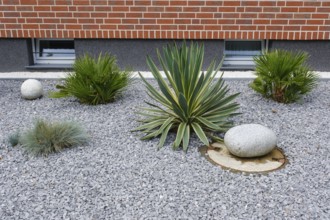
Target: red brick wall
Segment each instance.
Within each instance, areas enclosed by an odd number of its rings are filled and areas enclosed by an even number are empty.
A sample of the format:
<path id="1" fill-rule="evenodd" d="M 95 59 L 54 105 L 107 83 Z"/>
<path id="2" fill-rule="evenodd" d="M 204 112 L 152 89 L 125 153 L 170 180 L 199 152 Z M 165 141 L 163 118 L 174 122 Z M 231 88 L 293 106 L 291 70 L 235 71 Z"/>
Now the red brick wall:
<path id="1" fill-rule="evenodd" d="M 323 0 L 295 1 L 286 0 L 274 1 L 227 1 L 205 0 L 0 0 L 0 37 L 9 38 L 126 38 L 134 38 L 157 39 L 161 38 L 174 39 L 178 38 L 195 39 L 288 39 L 293 40 L 330 39 L 330 1 Z"/>

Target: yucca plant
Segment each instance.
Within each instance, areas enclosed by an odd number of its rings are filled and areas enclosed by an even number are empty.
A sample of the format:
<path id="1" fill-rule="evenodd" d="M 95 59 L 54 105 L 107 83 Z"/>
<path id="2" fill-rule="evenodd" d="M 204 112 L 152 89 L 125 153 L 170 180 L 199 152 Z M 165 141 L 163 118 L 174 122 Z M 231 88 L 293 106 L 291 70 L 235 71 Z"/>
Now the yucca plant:
<path id="1" fill-rule="evenodd" d="M 57 98 L 72 96 L 76 97 L 81 103 L 92 105 L 105 104 L 114 101 L 124 90 L 130 82 L 132 73 L 128 71 L 121 71 L 116 63 L 116 58 L 108 54 L 102 55 L 101 53 L 97 60 L 87 54 L 86 55 L 76 60 L 73 66 L 73 72 L 65 80 L 64 85 L 57 85 L 56 87 L 59 91 L 50 93 L 50 97 Z"/>
<path id="2" fill-rule="evenodd" d="M 262 94 L 265 98 L 270 98 L 278 102 L 285 103 L 290 103 L 298 100 L 305 94 L 310 92 L 316 85 L 318 77 L 305 63 L 309 55 L 305 52 L 299 52 L 295 53 L 283 50 L 276 50 L 254 58 L 256 66 L 256 74 L 257 78 L 250 84 L 250 87 L 257 92 Z"/>
<path id="3" fill-rule="evenodd" d="M 173 144 L 173 149 L 178 149 L 181 145 L 186 152 L 188 148 L 191 132 L 195 132 L 200 140 L 206 145 L 209 145 L 209 138 L 220 139 L 214 136 L 213 132 L 225 132 L 232 126 L 232 122 L 228 120 L 231 116 L 236 115 L 235 111 L 239 108 L 238 104 L 233 101 L 238 94 L 228 95 L 228 89 L 221 77 L 215 80 L 216 75 L 221 65 L 215 68 L 215 62 L 211 63 L 206 72 L 202 72 L 202 67 L 204 55 L 204 45 L 199 46 L 197 43 L 191 43 L 189 48 L 184 41 L 180 49 L 176 45 L 172 46 L 168 45 L 163 48 L 163 57 L 158 50 L 158 57 L 168 81 L 164 79 L 155 64 L 149 56 L 147 58 L 147 63 L 154 77 L 158 84 L 159 89 L 155 88 L 140 74 L 150 97 L 155 103 L 146 102 L 149 107 L 143 108 L 139 114 L 143 116 L 142 125 L 133 131 L 142 131 L 146 135 L 141 139 L 150 139 L 160 136 L 158 148 L 162 147 L 170 131 L 176 131 L 176 138 Z"/>
<path id="4" fill-rule="evenodd" d="M 58 152 L 66 148 L 86 143 L 88 140 L 88 136 L 84 130 L 77 124 L 73 122 L 47 122 L 43 120 L 37 120 L 33 128 L 29 130 L 22 134 L 19 140 L 20 144 L 30 153 L 37 156 L 41 155 L 46 156 L 51 153 Z"/>

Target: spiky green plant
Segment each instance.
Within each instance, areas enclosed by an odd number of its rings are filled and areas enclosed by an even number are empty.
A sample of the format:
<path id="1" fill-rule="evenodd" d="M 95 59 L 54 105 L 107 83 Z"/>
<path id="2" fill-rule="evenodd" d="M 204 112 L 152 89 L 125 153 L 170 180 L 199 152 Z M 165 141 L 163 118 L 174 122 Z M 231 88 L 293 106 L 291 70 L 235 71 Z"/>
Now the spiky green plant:
<path id="1" fill-rule="evenodd" d="M 285 103 L 290 103 L 298 100 L 305 94 L 310 92 L 316 85 L 318 77 L 305 63 L 309 55 L 305 52 L 299 52 L 295 53 L 283 50 L 276 50 L 254 58 L 256 65 L 256 73 L 257 77 L 250 85 L 251 88 L 265 97 L 270 98 L 278 102 Z"/>
<path id="2" fill-rule="evenodd" d="M 88 140 L 88 136 L 82 128 L 77 124 L 73 122 L 47 122 L 43 120 L 37 120 L 33 128 L 29 130 L 22 134 L 20 138 L 20 142 L 25 149 L 30 153 L 37 156 L 42 155 L 47 156 L 48 154 L 61 151 L 62 149 L 86 143 Z"/>
<path id="3" fill-rule="evenodd" d="M 170 130 L 176 130 L 176 138 L 173 144 L 173 149 L 178 149 L 181 143 L 184 150 L 187 151 L 189 143 L 191 132 L 195 132 L 200 140 L 206 145 L 209 145 L 209 138 L 213 138 L 220 139 L 213 135 L 213 132 L 224 132 L 232 126 L 232 122 L 228 120 L 231 116 L 236 115 L 235 111 L 239 108 L 238 104 L 232 101 L 236 98 L 238 94 L 228 95 L 228 89 L 221 77 L 215 80 L 216 74 L 221 66 L 215 67 L 215 62 L 211 63 L 206 72 L 202 72 L 202 67 L 204 55 L 204 45 L 199 46 L 197 43 L 191 43 L 189 48 L 185 42 L 180 49 L 176 45 L 172 46 L 168 45 L 163 48 L 163 57 L 158 50 L 158 57 L 168 81 L 165 80 L 150 57 L 147 57 L 147 63 L 152 73 L 158 84 L 159 89 L 155 88 L 140 74 L 150 97 L 155 103 L 146 102 L 149 107 L 143 109 L 139 114 L 145 117 L 142 121 L 143 124 L 133 131 L 141 131 L 146 134 L 142 139 L 150 139 L 160 136 L 158 148 L 162 148 Z"/>
<path id="4" fill-rule="evenodd" d="M 50 97 L 57 98 L 72 96 L 76 97 L 81 103 L 92 105 L 105 104 L 114 101 L 124 90 L 130 82 L 132 74 L 128 71 L 121 71 L 116 63 L 116 58 L 108 54 L 102 55 L 101 53 L 97 60 L 87 54 L 86 55 L 76 60 L 73 66 L 73 72 L 65 80 L 64 85 L 57 85 L 56 87 L 59 91 L 50 93 Z"/>

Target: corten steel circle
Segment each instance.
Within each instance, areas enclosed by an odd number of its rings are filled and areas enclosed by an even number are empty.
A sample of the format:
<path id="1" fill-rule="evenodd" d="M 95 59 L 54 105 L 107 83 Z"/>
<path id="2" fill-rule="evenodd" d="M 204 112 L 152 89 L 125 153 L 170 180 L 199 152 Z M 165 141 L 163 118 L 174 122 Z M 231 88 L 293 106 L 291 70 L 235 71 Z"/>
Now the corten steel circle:
<path id="1" fill-rule="evenodd" d="M 220 165 L 222 168 L 230 170 L 235 172 L 258 173 L 266 173 L 282 168 L 287 162 L 287 160 L 281 149 L 277 147 L 267 155 L 261 157 L 247 158 L 242 158 L 232 155 L 228 150 L 224 144 L 218 143 L 213 143 L 208 147 L 204 147 L 201 151 L 209 161 L 216 165 Z"/>

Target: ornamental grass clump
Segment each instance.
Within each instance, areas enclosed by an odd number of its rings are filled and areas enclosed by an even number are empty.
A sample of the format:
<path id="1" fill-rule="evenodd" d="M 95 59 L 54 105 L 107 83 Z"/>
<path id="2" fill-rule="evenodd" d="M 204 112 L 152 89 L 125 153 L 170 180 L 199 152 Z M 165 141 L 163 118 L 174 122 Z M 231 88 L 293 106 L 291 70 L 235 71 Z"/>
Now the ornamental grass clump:
<path id="1" fill-rule="evenodd" d="M 56 87 L 59 91 L 50 93 L 50 97 L 55 98 L 61 98 L 70 96 L 74 96 L 82 103 L 92 105 L 104 104 L 112 102 L 122 93 L 129 84 L 131 80 L 131 72 L 127 71 L 123 71 L 117 66 L 115 57 L 108 54 L 102 55 L 101 53 L 97 59 L 96 59 L 87 54 L 83 57 L 77 59 L 73 66 L 73 72 L 65 80 L 64 85 L 57 85 Z"/>
<path id="2" fill-rule="evenodd" d="M 181 145 L 185 151 L 187 151 L 191 134 L 193 131 L 205 145 L 209 145 L 209 138 L 216 139 L 221 139 L 214 135 L 214 132 L 224 132 L 232 127 L 232 122 L 227 119 L 237 114 L 236 111 L 239 107 L 237 103 L 233 102 L 238 94 L 228 95 L 229 89 L 224 84 L 222 77 L 215 79 L 216 74 L 221 66 L 215 67 L 215 62 L 211 63 L 206 72 L 201 72 L 202 68 L 204 53 L 204 46 L 192 42 L 189 48 L 185 42 L 180 49 L 177 45 L 164 47 L 163 52 L 163 57 L 158 50 L 158 57 L 168 81 L 165 80 L 150 57 L 147 57 L 147 63 L 154 77 L 158 84 L 159 88 L 155 88 L 140 74 L 141 77 L 148 91 L 149 96 L 154 102 L 145 102 L 148 106 L 138 113 L 145 117 L 141 122 L 144 123 L 133 131 L 142 131 L 146 135 L 141 139 L 150 139 L 160 136 L 158 148 L 162 147 L 170 131 L 176 131 L 176 137 L 173 145 L 173 149 L 178 149 Z"/>
<path id="3" fill-rule="evenodd" d="M 276 50 L 254 58 L 256 66 L 256 74 L 257 78 L 250 84 L 251 88 L 265 97 L 270 98 L 281 103 L 290 103 L 298 100 L 305 94 L 309 93 L 312 89 L 316 87 L 318 76 L 313 72 L 311 70 L 306 63 L 308 56 L 307 52 L 299 52 L 295 53 L 283 50 Z"/>
<path id="4" fill-rule="evenodd" d="M 81 145 L 87 142 L 89 138 L 85 131 L 77 124 L 73 122 L 47 122 L 43 120 L 37 120 L 33 128 L 29 130 L 22 134 L 19 140 L 20 144 L 30 153 L 36 156 L 46 156 L 52 153 L 58 152 L 66 148 L 72 147 L 77 145 Z"/>
<path id="5" fill-rule="evenodd" d="M 20 135 L 19 131 L 16 131 L 16 132 L 9 135 L 8 140 L 9 144 L 13 147 L 19 144 L 19 141 Z"/>

